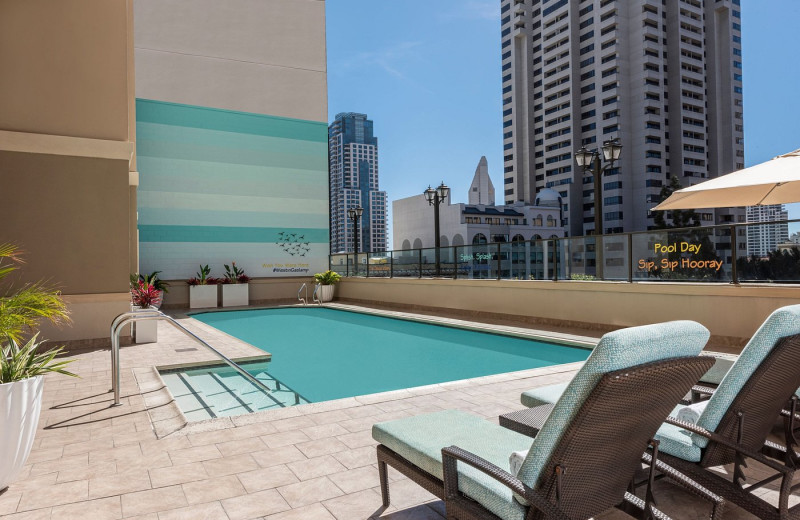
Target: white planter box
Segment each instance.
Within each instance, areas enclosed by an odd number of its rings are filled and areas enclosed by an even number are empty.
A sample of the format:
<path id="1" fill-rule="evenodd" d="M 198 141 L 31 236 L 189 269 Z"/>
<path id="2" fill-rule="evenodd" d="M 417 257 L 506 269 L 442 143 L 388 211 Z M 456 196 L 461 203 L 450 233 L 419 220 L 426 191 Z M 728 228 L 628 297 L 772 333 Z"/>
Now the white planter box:
<path id="1" fill-rule="evenodd" d="M 153 343 L 157 342 L 157 330 L 158 320 L 146 320 L 144 321 L 139 321 L 134 323 L 134 339 L 135 343 Z"/>
<path id="2" fill-rule="evenodd" d="M 44 376 L 38 376 L 20 381 L 0 385 L 0 462 L 0 491 L 6 488 L 16 478 L 23 467 L 29 455 L 34 439 L 41 409 Z"/>
<path id="3" fill-rule="evenodd" d="M 190 286 L 190 308 L 213 308 L 217 307 L 217 298 L 218 292 L 217 285 L 198 285 L 194 286 Z"/>
<path id="4" fill-rule="evenodd" d="M 245 283 L 240 283 L 236 284 L 222 284 L 222 307 L 245 306 L 249 306 L 249 284 Z"/>
<path id="5" fill-rule="evenodd" d="M 153 343 L 157 342 L 157 320 L 144 320 L 131 323 L 131 333 L 134 343 Z M 142 307 L 131 305 L 131 311 L 141 311 Z M 150 309 L 158 310 L 158 306 L 151 306 Z"/>
<path id="6" fill-rule="evenodd" d="M 322 302 L 327 302 L 332 301 L 334 295 L 335 285 L 317 285 L 317 298 Z"/>

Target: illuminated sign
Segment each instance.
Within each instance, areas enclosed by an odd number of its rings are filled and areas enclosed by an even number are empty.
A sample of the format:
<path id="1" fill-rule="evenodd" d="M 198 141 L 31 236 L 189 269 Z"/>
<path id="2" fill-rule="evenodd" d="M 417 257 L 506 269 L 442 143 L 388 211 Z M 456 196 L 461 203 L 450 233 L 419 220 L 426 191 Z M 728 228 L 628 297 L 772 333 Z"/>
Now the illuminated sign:
<path id="1" fill-rule="evenodd" d="M 491 259 L 491 255 L 487 253 L 476 253 L 475 255 L 469 254 L 463 254 L 459 255 L 461 262 L 467 262 L 471 261 L 476 260 L 480 261 L 487 260 L 487 261 Z"/>
<path id="2" fill-rule="evenodd" d="M 694 259 L 690 257 L 683 257 L 681 258 L 662 258 L 658 259 L 644 258 L 639 259 L 637 263 L 638 269 L 642 270 L 651 271 L 655 269 L 661 269 L 669 271 L 674 271 L 680 269 L 712 269 L 718 272 L 722 267 L 724 261 L 717 259 Z M 654 243 L 653 250 L 654 255 L 676 253 L 687 253 L 691 255 L 695 255 L 699 254 L 703 246 L 702 244 L 694 244 L 687 242 L 674 242 L 670 243 Z"/>

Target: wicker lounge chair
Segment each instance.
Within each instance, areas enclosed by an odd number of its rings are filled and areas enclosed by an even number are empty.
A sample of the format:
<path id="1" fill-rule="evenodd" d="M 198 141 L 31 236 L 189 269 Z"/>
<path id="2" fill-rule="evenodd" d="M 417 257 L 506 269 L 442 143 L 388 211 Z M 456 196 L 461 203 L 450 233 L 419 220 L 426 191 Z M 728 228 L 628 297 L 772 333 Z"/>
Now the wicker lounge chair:
<path id="1" fill-rule="evenodd" d="M 797 444 L 795 434 L 799 421 L 796 393 L 800 380 L 800 305 L 783 307 L 773 312 L 748 343 L 737 360 L 719 381 L 718 388 L 694 388 L 693 394 L 711 396 L 692 425 L 675 419 L 684 407 L 679 405 L 655 436 L 660 442 L 660 462 L 683 474 L 701 486 L 764 519 L 800 519 L 800 505 L 788 508 L 789 495 L 800 486 L 791 487 L 794 473 L 800 466 L 800 456 L 794 451 Z M 775 472 L 770 478 L 744 486 L 746 461 L 750 457 Z M 523 404 L 545 405 L 546 401 L 556 399 L 561 389 L 554 387 L 526 392 L 522 397 Z M 754 493 L 775 479 L 781 482 L 778 504 L 774 505 Z M 768 436 L 780 416 L 785 422 L 782 442 L 769 441 Z M 728 477 L 708 469 L 725 464 L 734 464 L 732 476 Z"/>
<path id="2" fill-rule="evenodd" d="M 445 501 L 448 518 L 478 518 L 512 520 L 542 518 L 585 519 L 615 506 L 627 511 L 652 512 L 651 504 L 626 493 L 632 477 L 641 464 L 641 456 L 655 432 L 674 405 L 712 364 L 713 360 L 696 356 L 708 340 L 708 331 L 696 322 L 683 321 L 619 330 L 605 335 L 554 407 L 537 437 L 533 439 L 470 414 L 451 410 L 375 424 L 372 435 L 380 444 L 377 449 L 383 504 L 389 506 L 388 464 Z M 528 450 L 516 476 L 507 471 L 511 453 Z"/>

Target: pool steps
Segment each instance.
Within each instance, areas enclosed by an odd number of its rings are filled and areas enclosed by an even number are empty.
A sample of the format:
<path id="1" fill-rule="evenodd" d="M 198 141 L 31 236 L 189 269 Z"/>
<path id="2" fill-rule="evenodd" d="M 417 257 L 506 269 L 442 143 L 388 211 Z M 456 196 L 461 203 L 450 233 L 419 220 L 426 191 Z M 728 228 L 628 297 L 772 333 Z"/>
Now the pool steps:
<path id="1" fill-rule="evenodd" d="M 309 402 L 266 372 L 258 373 L 254 376 L 271 390 L 269 396 L 257 388 L 245 378 L 233 371 L 220 371 L 218 366 L 204 369 L 194 369 L 186 371 L 162 373 L 161 376 L 189 422 L 219 417 L 238 415 L 306 403 Z"/>

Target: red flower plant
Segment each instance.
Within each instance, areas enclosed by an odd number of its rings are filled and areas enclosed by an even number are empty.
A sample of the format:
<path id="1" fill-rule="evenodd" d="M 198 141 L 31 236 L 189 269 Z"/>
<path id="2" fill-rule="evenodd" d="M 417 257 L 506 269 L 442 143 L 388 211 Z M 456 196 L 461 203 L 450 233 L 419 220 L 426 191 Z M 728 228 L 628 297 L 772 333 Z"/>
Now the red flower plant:
<path id="1" fill-rule="evenodd" d="M 161 301 L 161 292 L 151 285 L 140 281 L 137 286 L 134 286 L 131 291 L 133 305 L 138 306 L 144 309 L 151 307 L 156 307 L 160 305 Z"/>

